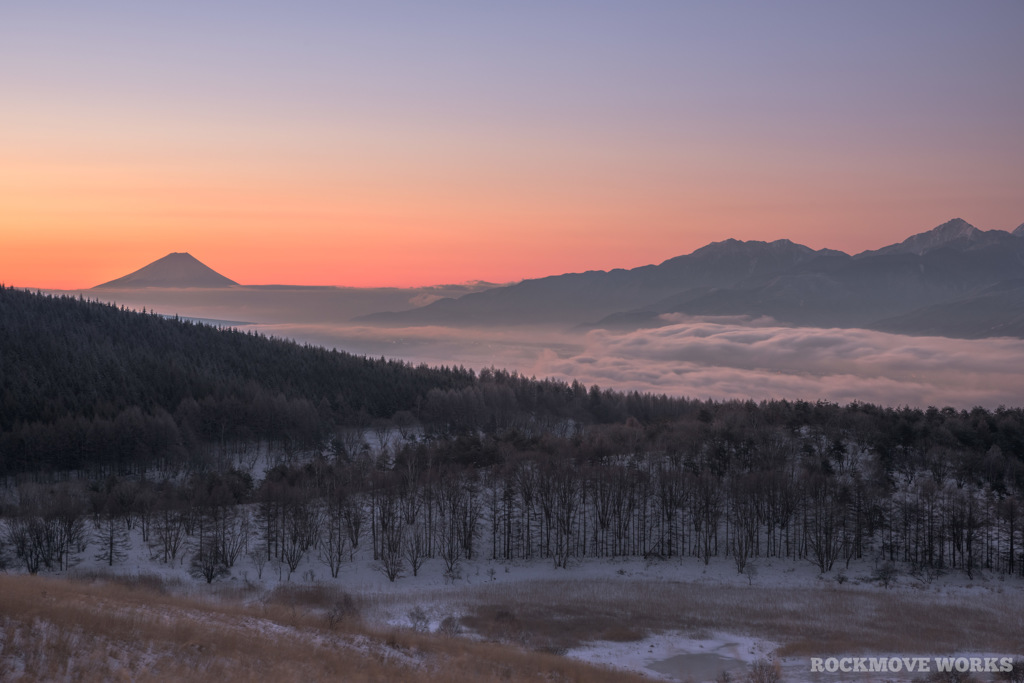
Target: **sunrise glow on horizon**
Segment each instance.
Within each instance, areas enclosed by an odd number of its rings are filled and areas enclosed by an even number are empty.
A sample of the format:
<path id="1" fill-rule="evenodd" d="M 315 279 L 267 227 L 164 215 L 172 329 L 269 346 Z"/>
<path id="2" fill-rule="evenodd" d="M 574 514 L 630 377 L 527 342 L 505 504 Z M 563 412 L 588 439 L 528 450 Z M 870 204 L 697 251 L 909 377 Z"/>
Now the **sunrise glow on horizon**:
<path id="1" fill-rule="evenodd" d="M 959 216 L 981 229 L 1012 230 L 1024 222 L 1024 84 L 1024 5 L 1018 2 L 666 3 L 516 3 L 498 7 L 467 3 L 307 3 L 300 9 L 257 3 L 168 3 L 156 6 L 110 1 L 55 8 L 44 2 L 3 10 L 0 30 L 4 56 L 0 77 L 0 283 L 55 289 L 88 288 L 129 273 L 168 253 L 186 251 L 239 284 L 413 286 L 481 280 L 505 282 L 575 271 L 633 267 L 662 261 L 725 238 L 792 241 L 854 253 L 884 246 Z"/>

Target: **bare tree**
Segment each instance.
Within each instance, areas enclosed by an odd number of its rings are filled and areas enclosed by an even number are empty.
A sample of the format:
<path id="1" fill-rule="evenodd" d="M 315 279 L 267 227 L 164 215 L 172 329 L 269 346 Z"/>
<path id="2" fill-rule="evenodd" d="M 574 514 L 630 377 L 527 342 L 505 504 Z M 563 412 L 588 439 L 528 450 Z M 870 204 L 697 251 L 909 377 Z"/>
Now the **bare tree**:
<path id="1" fill-rule="evenodd" d="M 281 557 L 289 568 L 289 576 L 296 570 L 308 547 L 304 542 L 306 536 L 305 523 L 307 519 L 304 515 L 297 515 L 293 513 L 286 516 L 285 529 L 281 551 Z"/>
<path id="2" fill-rule="evenodd" d="M 362 524 L 364 520 L 365 516 L 361 503 L 357 496 L 353 495 L 348 497 L 342 511 L 343 518 L 348 535 L 350 544 L 353 549 L 358 549 Z"/>
<path id="3" fill-rule="evenodd" d="M 418 426 L 418 422 L 413 414 L 408 411 L 403 410 L 395 413 L 392 418 L 392 422 L 398 431 L 400 436 L 403 441 L 407 442 L 411 441 L 415 437 Z"/>
<path id="4" fill-rule="evenodd" d="M 382 456 L 388 453 L 390 444 L 393 436 L 393 426 L 390 420 L 382 419 L 375 419 L 372 423 L 372 430 L 374 434 L 378 451 Z"/>
<path id="5" fill-rule="evenodd" d="M 457 528 L 457 523 L 453 516 L 447 515 L 439 521 L 437 537 L 438 541 L 438 554 L 442 559 L 445 569 L 444 576 L 450 580 L 458 577 L 463 553 Z"/>
<path id="6" fill-rule="evenodd" d="M 165 506 L 154 515 L 153 532 L 153 540 L 151 546 L 158 554 L 162 554 L 162 560 L 165 564 L 175 561 L 185 539 L 185 530 L 181 510 Z"/>
<path id="7" fill-rule="evenodd" d="M 23 562 L 26 570 L 31 574 L 37 574 L 43 562 L 44 549 L 42 525 L 42 520 L 33 516 L 23 516 L 11 519 L 7 526 L 7 535 L 8 541 L 14 549 L 15 556 Z"/>
<path id="8" fill-rule="evenodd" d="M 217 542 L 222 560 L 229 569 L 234 566 L 237 559 L 248 545 L 250 524 L 247 509 L 238 506 L 220 508 L 216 523 Z"/>
<path id="9" fill-rule="evenodd" d="M 214 579 L 230 575 L 230 570 L 226 565 L 223 557 L 216 544 L 212 544 L 201 551 L 194 553 L 190 567 L 190 575 L 196 578 L 204 578 L 209 585 Z"/>
<path id="10" fill-rule="evenodd" d="M 693 521 L 699 547 L 699 554 L 707 566 L 711 556 L 717 554 L 718 530 L 724 495 L 722 491 L 721 483 L 711 472 L 703 472 L 696 479 L 691 500 L 693 508 Z"/>
<path id="11" fill-rule="evenodd" d="M 380 564 L 380 570 L 392 583 L 400 576 L 405 567 L 403 553 L 405 542 L 405 525 L 394 523 L 382 530 L 382 539 L 379 558 Z"/>
<path id="12" fill-rule="evenodd" d="M 265 565 L 269 560 L 269 556 L 267 548 L 264 544 L 256 544 L 248 551 L 248 556 L 257 572 L 257 578 L 262 580 L 262 575 Z"/>
<path id="13" fill-rule="evenodd" d="M 58 569 L 69 569 L 76 561 L 75 554 L 85 547 L 87 534 L 85 518 L 86 504 L 84 492 L 81 487 L 70 485 L 62 485 L 45 501 L 44 512 L 44 520 L 51 529 L 51 537 L 54 542 L 52 548 L 55 558 Z"/>
<path id="14" fill-rule="evenodd" d="M 95 520 L 95 540 L 98 546 L 98 551 L 96 555 L 97 560 L 105 562 L 109 567 L 126 560 L 129 543 L 128 532 L 124 525 L 124 519 L 113 515 L 106 515 Z"/>
<path id="15" fill-rule="evenodd" d="M 554 477 L 555 495 L 555 512 L 556 530 L 555 561 L 556 567 L 566 568 L 573 548 L 572 541 L 576 524 L 577 511 L 580 504 L 579 489 L 579 480 L 575 469 L 570 465 L 562 463 L 550 474 Z"/>
<path id="16" fill-rule="evenodd" d="M 408 562 L 409 566 L 412 570 L 414 577 L 418 575 L 419 570 L 425 562 L 428 556 L 428 546 L 422 524 L 418 523 L 408 526 L 406 531 L 403 550 L 405 558 Z"/>
<path id="17" fill-rule="evenodd" d="M 753 475 L 731 478 L 729 489 L 728 519 L 731 533 L 728 545 L 738 573 L 743 573 L 749 557 L 753 556 L 756 545 L 758 529 L 758 514 L 755 496 L 757 481 Z"/>
<path id="18" fill-rule="evenodd" d="M 325 527 L 319 550 L 319 557 L 329 568 L 333 579 L 337 578 L 342 564 L 344 562 L 347 550 L 347 531 L 345 527 L 344 506 L 337 501 L 329 501 L 325 520 Z"/>
<path id="19" fill-rule="evenodd" d="M 830 571 L 842 548 L 843 512 L 844 503 L 843 494 L 835 480 L 816 474 L 808 480 L 808 498 L 807 503 L 809 507 L 807 537 L 808 546 L 813 560 L 822 573 Z"/>

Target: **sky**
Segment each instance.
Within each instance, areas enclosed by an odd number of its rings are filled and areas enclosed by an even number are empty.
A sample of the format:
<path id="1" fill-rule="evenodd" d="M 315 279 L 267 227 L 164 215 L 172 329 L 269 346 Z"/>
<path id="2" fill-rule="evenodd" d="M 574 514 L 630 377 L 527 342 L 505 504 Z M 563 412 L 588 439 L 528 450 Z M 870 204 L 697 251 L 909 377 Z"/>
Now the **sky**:
<path id="1" fill-rule="evenodd" d="M 244 284 L 412 286 L 480 280 L 504 282 L 559 273 L 657 263 L 721 239 L 780 239 L 856 252 L 893 243 L 958 216 L 983 229 L 1012 229 L 1024 222 L 1024 2 L 875 1 L 823 2 L 388 2 L 40 2 L 0 4 L 0 282 L 15 286 L 76 289 L 115 279 L 173 251 L 187 251 L 226 276 Z"/>

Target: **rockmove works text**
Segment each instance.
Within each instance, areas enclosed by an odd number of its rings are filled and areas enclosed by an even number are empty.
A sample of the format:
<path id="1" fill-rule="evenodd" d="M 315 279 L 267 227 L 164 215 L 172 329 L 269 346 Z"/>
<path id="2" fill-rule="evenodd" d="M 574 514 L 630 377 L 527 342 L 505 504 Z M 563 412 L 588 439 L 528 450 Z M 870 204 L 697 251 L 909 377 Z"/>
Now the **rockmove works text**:
<path id="1" fill-rule="evenodd" d="M 824 658 L 810 657 L 810 672 L 831 673 L 835 672 L 852 673 L 862 672 L 866 673 L 931 672 L 983 672 L 1006 673 L 1013 671 L 1014 665 L 1014 657 L 831 657 Z"/>

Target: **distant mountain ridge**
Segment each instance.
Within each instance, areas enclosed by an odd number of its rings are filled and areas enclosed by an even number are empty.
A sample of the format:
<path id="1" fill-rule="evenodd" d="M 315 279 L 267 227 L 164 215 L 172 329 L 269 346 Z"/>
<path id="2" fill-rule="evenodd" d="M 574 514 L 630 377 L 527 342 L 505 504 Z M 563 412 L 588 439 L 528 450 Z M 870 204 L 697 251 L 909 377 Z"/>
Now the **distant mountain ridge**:
<path id="1" fill-rule="evenodd" d="M 912 253 L 920 256 L 935 249 L 946 247 L 975 248 L 1003 242 L 1006 238 L 1016 236 L 1012 233 L 999 230 L 982 231 L 960 218 L 956 218 L 928 231 L 911 236 L 902 242 L 873 251 L 868 251 L 858 254 L 857 259 L 869 255 L 905 253 Z M 1022 231 L 1020 226 L 1016 231 Z"/>
<path id="2" fill-rule="evenodd" d="M 219 288 L 237 286 L 238 283 L 216 272 L 188 253 L 179 253 L 175 252 L 165 256 L 132 273 L 97 286 L 92 289 L 128 289 L 156 287 L 161 288 Z"/>
<path id="3" fill-rule="evenodd" d="M 829 249 L 816 250 L 784 239 L 772 242 L 728 240 L 717 242 L 657 265 L 552 276 L 436 302 L 416 310 L 363 316 L 356 320 L 385 325 L 520 325 L 541 324 L 626 329 L 668 325 L 673 315 L 770 317 L 784 324 L 823 327 L 862 327 L 907 333 L 963 337 L 1024 336 L 1024 232 L 1024 224 L 1011 233 L 1003 230 L 980 230 L 959 217 L 893 245 L 855 255 Z"/>
<path id="4" fill-rule="evenodd" d="M 444 297 L 425 305 L 404 301 L 402 309 L 357 316 L 354 321 L 386 326 L 473 326 L 552 325 L 564 327 L 631 329 L 663 326 L 683 316 L 772 318 L 782 324 L 821 327 L 860 327 L 901 333 L 974 338 L 996 336 L 1024 337 L 1024 223 L 1012 231 L 979 229 L 959 217 L 897 243 L 854 255 L 831 249 L 815 249 L 783 239 L 770 242 L 727 239 L 651 266 L 556 275 L 463 294 L 449 288 Z M 172 253 L 130 274 L 93 288 L 139 292 L 138 296 L 154 297 L 158 288 L 273 292 L 282 287 L 242 288 L 186 253 Z M 285 287 L 284 293 L 291 301 L 296 293 Z M 289 310 L 298 311 L 296 298 Z"/>

